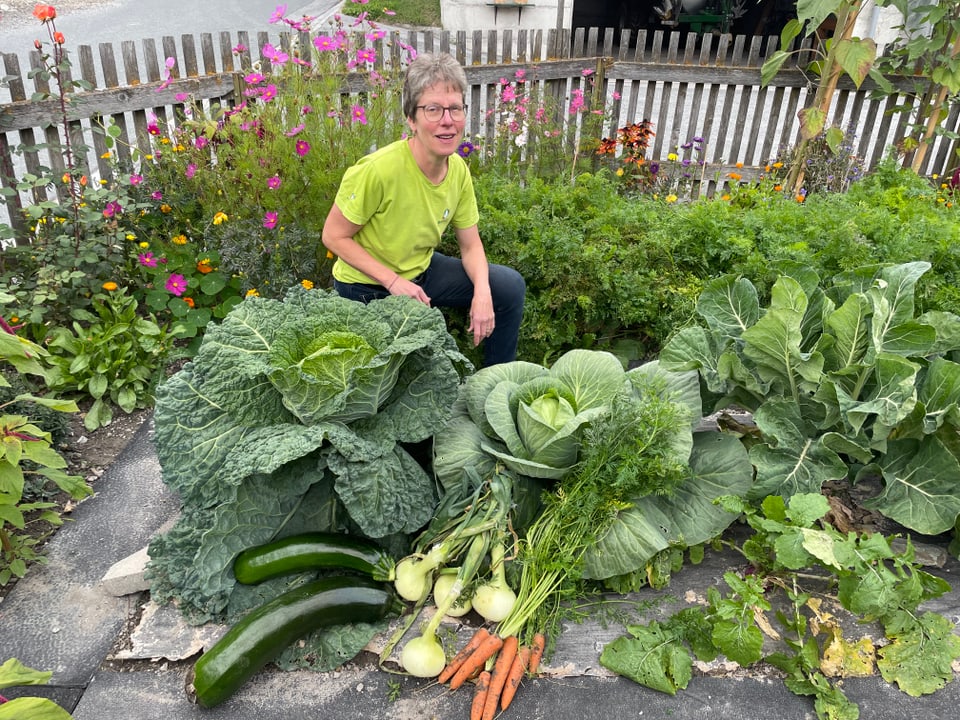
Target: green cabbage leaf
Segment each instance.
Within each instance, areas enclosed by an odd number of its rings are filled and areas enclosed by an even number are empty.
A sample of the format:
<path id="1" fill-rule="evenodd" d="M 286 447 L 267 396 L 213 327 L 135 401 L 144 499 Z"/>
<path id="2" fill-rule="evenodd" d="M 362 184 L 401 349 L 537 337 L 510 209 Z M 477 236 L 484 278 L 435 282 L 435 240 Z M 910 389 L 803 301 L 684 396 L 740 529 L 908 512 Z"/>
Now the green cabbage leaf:
<path id="1" fill-rule="evenodd" d="M 195 622 L 227 619 L 252 604 L 232 575 L 232 561 L 242 549 L 307 530 L 340 530 L 390 543 L 395 537 L 415 532 L 429 521 L 438 496 L 434 482 L 408 450 L 409 445 L 429 439 L 447 423 L 463 374 L 472 369 L 448 333 L 441 313 L 407 297 L 391 297 L 365 305 L 325 291 L 295 288 L 282 300 L 248 298 L 208 331 L 195 357 L 157 389 L 154 440 L 164 482 L 178 494 L 184 508 L 174 527 L 151 542 L 148 575 L 154 596 L 161 601 L 176 601 L 187 618 Z"/>

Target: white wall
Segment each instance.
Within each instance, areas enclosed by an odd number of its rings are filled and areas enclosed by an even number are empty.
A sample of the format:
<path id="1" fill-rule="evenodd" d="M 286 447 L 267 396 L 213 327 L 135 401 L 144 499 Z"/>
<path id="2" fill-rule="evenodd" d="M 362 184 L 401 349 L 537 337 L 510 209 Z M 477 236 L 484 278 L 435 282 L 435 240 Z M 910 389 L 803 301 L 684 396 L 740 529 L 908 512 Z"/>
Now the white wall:
<path id="1" fill-rule="evenodd" d="M 441 0 L 441 18 L 443 29 L 451 32 L 480 30 L 531 29 L 543 30 L 557 27 L 559 0 L 528 0 L 525 7 L 509 5 L 495 5 L 493 0 Z M 563 26 L 569 28 L 572 24 L 573 0 L 564 0 L 564 17 Z"/>
<path id="2" fill-rule="evenodd" d="M 897 27 L 903 25 L 903 17 L 897 9 L 891 6 L 878 7 L 873 0 L 866 0 L 863 4 L 854 31 L 855 36 L 863 38 L 870 37 L 877 41 L 878 51 L 882 52 L 883 46 L 895 40 L 898 35 Z"/>

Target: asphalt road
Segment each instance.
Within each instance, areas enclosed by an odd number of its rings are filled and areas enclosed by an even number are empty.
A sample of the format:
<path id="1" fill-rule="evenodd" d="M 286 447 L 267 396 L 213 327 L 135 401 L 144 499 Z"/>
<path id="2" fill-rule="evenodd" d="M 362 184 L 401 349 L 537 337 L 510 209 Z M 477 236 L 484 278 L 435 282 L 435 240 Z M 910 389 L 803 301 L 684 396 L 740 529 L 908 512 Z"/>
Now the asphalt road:
<path id="1" fill-rule="evenodd" d="M 116 0 L 55 0 L 50 3 L 57 11 L 56 28 L 65 35 L 69 46 L 126 40 L 139 41 L 146 38 L 160 38 L 165 35 L 227 31 L 254 31 L 270 29 L 269 19 L 279 5 L 287 5 L 287 16 L 298 18 L 303 15 L 322 16 L 342 3 L 338 0 L 315 0 L 311 2 L 280 2 L 274 0 Z M 35 2 L 31 0 L 0 0 L 0 53 L 16 53 L 24 58 L 32 49 L 35 39 L 47 40 L 46 29 L 32 15 Z"/>

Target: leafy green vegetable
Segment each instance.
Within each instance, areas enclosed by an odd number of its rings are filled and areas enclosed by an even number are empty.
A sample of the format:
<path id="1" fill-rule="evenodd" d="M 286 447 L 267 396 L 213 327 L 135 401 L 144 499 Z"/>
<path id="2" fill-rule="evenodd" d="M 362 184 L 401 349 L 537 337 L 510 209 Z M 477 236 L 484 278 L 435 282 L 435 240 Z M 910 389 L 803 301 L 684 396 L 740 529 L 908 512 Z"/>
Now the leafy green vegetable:
<path id="1" fill-rule="evenodd" d="M 823 608 L 828 605 L 809 588 L 810 583 L 823 583 L 826 593 L 836 579 L 836 601 L 862 620 L 878 620 L 890 642 L 875 653 L 882 677 L 912 696 L 932 693 L 953 679 L 952 662 L 960 657 L 960 643 L 951 620 L 931 612 L 919 613 L 919 605 L 950 590 L 946 582 L 918 568 L 910 542 L 902 553 L 892 550 L 891 539 L 878 535 L 843 534 L 820 522 L 831 506 L 820 493 L 794 495 L 788 503 L 782 496 L 767 496 L 759 510 L 739 497 L 728 496 L 719 501 L 731 513 L 743 513 L 754 532 L 738 549 L 753 566 L 750 574 L 725 573 L 726 595 L 714 586 L 708 589 L 707 607 L 688 607 L 664 621 L 626 627 L 628 633 L 604 647 L 600 664 L 645 685 L 672 694 L 689 682 L 690 653 L 707 662 L 720 653 L 744 667 L 764 659 L 785 673 L 785 683 L 793 693 L 813 697 L 818 718 L 856 720 L 860 709 L 843 694 L 842 684 L 830 681 L 838 666 L 835 656 L 827 663 L 827 654 L 836 651 L 841 634 L 836 620 Z M 859 675 L 873 670 L 874 646 L 870 641 L 845 644 L 866 655 L 855 658 Z M 764 635 L 778 638 L 787 649 L 764 655 Z M 787 608 L 774 613 L 779 630 L 773 626 L 771 606 L 785 607 L 775 595 L 785 596 Z M 827 637 L 821 658 L 820 635 Z"/>
<path id="2" fill-rule="evenodd" d="M 919 278 L 931 267 L 927 262 L 914 262 L 893 266 L 866 268 L 839 276 L 825 289 L 810 268 L 788 267 L 773 285 L 769 307 L 761 311 L 757 290 L 747 279 L 726 276 L 713 281 L 703 292 L 696 307 L 706 326 L 684 328 L 666 344 L 659 361 L 670 370 L 697 370 L 716 410 L 738 406 L 754 413 L 757 435 L 748 439 L 757 478 L 748 498 L 759 501 L 766 496 L 818 492 L 825 481 L 881 475 L 886 487 L 867 504 L 905 526 L 928 535 L 953 529 L 960 514 L 960 447 L 955 440 L 960 396 L 960 365 L 946 356 L 960 347 L 960 317 L 943 311 L 914 317 L 914 289 Z"/>
<path id="3" fill-rule="evenodd" d="M 232 310 L 219 326 L 209 328 L 195 358 L 157 390 L 155 442 L 165 482 L 180 495 L 184 510 L 172 530 L 151 542 L 149 573 L 154 594 L 161 600 L 176 600 L 187 618 L 199 622 L 234 616 L 280 592 L 286 581 L 268 584 L 255 590 L 238 588 L 230 566 L 240 550 L 307 530 L 346 530 L 389 543 L 395 534 L 415 532 L 429 520 L 436 502 L 434 483 L 403 445 L 427 440 L 447 422 L 467 362 L 449 335 L 442 314 L 408 298 L 392 297 L 366 305 L 322 291 L 294 288 L 283 301 L 251 297 Z"/>

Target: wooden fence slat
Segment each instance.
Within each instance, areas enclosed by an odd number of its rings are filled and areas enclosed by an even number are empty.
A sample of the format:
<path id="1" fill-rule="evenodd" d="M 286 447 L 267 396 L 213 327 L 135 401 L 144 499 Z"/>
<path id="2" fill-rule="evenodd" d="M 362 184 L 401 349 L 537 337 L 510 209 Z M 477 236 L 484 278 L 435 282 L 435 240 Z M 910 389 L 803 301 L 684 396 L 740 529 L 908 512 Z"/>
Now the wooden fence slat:
<path id="1" fill-rule="evenodd" d="M 414 31 L 392 31 L 390 38 L 365 43 L 376 47 L 377 69 L 399 68 L 405 46 L 421 52 L 453 52 L 468 74 L 469 132 L 477 134 L 489 148 L 495 146 L 498 119 L 487 111 L 497 108 L 502 78 L 517 85 L 533 101 L 547 100 L 568 140 L 579 148 L 595 134 L 613 137 L 621 126 L 644 119 L 654 121 L 649 158 L 658 160 L 695 135 L 704 139 L 704 159 L 714 171 L 731 169 L 738 160 L 757 170 L 795 144 L 799 127 L 797 109 L 809 104 L 813 90 L 802 69 L 812 56 L 813 40 L 797 40 L 790 49 L 799 51 L 765 87 L 760 85 L 760 68 L 777 46 L 778 38 L 686 34 L 661 30 L 632 32 L 593 27 L 567 32 L 507 28 L 500 31 Z M 142 42 L 143 67 L 133 41 L 99 45 L 99 65 L 90 46 L 79 46 L 77 72 L 93 89 L 74 93 L 67 108 L 68 137 L 64 137 L 56 95 L 40 73 L 32 80 L 36 99 L 28 98 L 16 55 L 3 54 L 11 101 L 0 107 L 0 170 L 3 187 L 14 187 L 13 168 L 18 165 L 34 175 L 64 170 L 63 145 L 69 138 L 76 168 L 95 167 L 102 178 L 112 171 L 100 127 L 106 118 L 121 130 L 115 152 L 120 165 L 131 164 L 130 142 L 146 153 L 152 145 L 147 126 L 155 119 L 168 127 L 185 119 L 184 96 L 204 107 L 243 101 L 235 80 L 257 63 L 267 73 L 271 64 L 262 51 L 272 34 L 257 32 L 255 48 L 247 32 L 217 34 L 204 33 Z M 892 79 L 900 95 L 879 100 L 869 98 L 874 87 L 869 78 L 859 89 L 842 77 L 828 121 L 832 124 L 862 131 L 854 150 L 871 169 L 893 145 L 907 137 L 914 102 L 908 99 L 909 79 Z M 922 172 L 947 174 L 957 163 L 957 140 L 938 136 L 929 145 Z M 314 53 L 309 34 L 281 32 L 273 42 L 309 63 Z M 960 105 L 952 105 L 942 128 L 954 133 L 960 123 Z M 574 93 L 583 93 L 585 110 L 571 114 L 567 104 Z M 345 92 L 364 92 L 358 73 L 345 83 Z M 526 158 L 535 157 L 537 138 L 531 133 L 523 150 Z M 18 240 L 23 229 L 16 206 L 20 194 L 4 202 L 19 221 Z M 120 82 L 115 47 L 120 51 L 125 80 Z M 31 67 L 39 69 L 40 53 L 31 54 Z M 33 200 L 47 199 L 44 188 L 36 189 Z M 598 120 L 587 111 L 603 109 L 604 116 Z M 528 75 L 522 84 L 516 75 L 521 69 Z M 164 59 L 176 60 L 168 70 Z"/>

